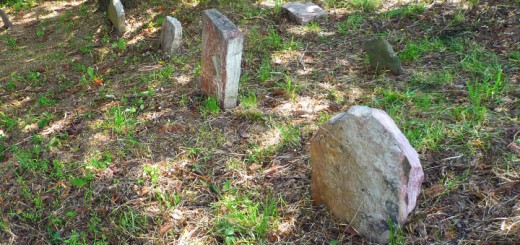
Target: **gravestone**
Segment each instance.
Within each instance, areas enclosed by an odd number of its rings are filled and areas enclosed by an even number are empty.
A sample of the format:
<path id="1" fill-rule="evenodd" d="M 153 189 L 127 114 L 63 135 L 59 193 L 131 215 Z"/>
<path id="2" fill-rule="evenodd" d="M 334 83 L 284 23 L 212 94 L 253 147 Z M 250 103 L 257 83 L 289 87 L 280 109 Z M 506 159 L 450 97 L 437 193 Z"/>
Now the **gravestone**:
<path id="1" fill-rule="evenodd" d="M 182 28 L 181 24 L 177 19 L 170 16 L 167 16 L 162 26 L 161 30 L 160 41 L 160 45 L 163 51 L 168 54 L 173 54 L 177 51 L 180 46 L 182 42 Z"/>
<path id="2" fill-rule="evenodd" d="M 227 109 L 236 107 L 238 94 L 239 81 L 241 70 L 241 59 L 243 48 L 244 37 L 241 31 L 225 16 L 215 9 L 211 9 L 203 11 L 203 20 L 201 73 L 201 89 L 207 95 L 216 97 L 219 102 L 222 109 Z"/>
<path id="3" fill-rule="evenodd" d="M 388 41 L 382 38 L 374 38 L 376 39 L 371 39 L 364 42 L 363 47 L 368 54 L 371 67 L 376 70 L 376 74 L 384 70 L 389 70 L 393 73 L 397 75 L 401 74 L 404 72 L 399 59 L 392 47 Z"/>
<path id="4" fill-rule="evenodd" d="M 125 15 L 124 9 L 122 3 L 118 0 L 111 0 L 109 5 L 108 8 L 108 16 L 111 21 L 113 24 L 117 32 L 121 35 L 125 33 L 126 32 Z"/>
<path id="5" fill-rule="evenodd" d="M 350 224 L 362 235 L 374 242 L 383 244 L 388 241 L 390 231 L 389 222 L 393 222 L 394 228 L 405 223 L 410 212 L 414 209 L 424 175 L 417 153 L 386 112 L 364 106 L 353 106 L 348 111 L 336 115 L 323 125 L 311 141 L 310 151 L 312 168 L 311 187 L 311 193 L 315 204 L 323 204 L 330 210 L 332 214 Z"/>
<path id="6" fill-rule="evenodd" d="M 288 16 L 292 20 L 301 25 L 308 23 L 310 21 L 318 19 L 327 15 L 325 11 L 317 5 L 311 2 L 304 3 L 292 2 L 294 3 L 289 3 L 283 6 L 283 10 Z"/>

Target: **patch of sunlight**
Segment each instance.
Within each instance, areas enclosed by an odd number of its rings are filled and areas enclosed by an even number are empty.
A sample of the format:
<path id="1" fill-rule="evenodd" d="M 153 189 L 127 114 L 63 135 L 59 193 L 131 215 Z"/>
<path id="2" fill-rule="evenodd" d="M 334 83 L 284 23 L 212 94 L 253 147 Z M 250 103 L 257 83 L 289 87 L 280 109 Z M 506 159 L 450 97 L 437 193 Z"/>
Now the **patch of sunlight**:
<path id="1" fill-rule="evenodd" d="M 320 111 L 324 110 L 329 107 L 329 102 L 326 100 L 322 100 L 316 99 L 309 97 L 299 97 L 293 101 L 289 101 L 280 105 L 275 108 L 275 111 L 284 116 L 290 116 L 293 114 L 297 114 L 301 117 L 310 118 L 317 117 L 316 113 Z"/>

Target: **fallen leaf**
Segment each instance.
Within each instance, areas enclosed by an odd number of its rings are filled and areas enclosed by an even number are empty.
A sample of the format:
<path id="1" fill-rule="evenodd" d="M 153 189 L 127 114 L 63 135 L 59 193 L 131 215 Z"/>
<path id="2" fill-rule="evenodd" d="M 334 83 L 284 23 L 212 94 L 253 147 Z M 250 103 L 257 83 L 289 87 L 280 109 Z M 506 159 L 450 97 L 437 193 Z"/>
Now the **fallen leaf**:
<path id="1" fill-rule="evenodd" d="M 103 83 L 102 79 L 101 79 L 97 77 L 96 76 L 93 80 L 95 84 L 99 86 L 103 85 Z"/>
<path id="2" fill-rule="evenodd" d="M 444 233 L 444 237 L 447 239 L 452 239 L 454 236 L 454 232 L 452 231 L 447 231 Z"/>
<path id="3" fill-rule="evenodd" d="M 429 188 L 425 189 L 425 193 L 427 197 L 428 196 L 432 198 L 434 198 L 438 196 L 445 190 L 445 186 L 440 184 L 435 184 L 437 185 L 434 185 Z"/>
<path id="4" fill-rule="evenodd" d="M 513 143 L 509 144 L 507 148 L 512 152 L 516 153 L 520 153 L 520 146 L 515 142 L 511 142 Z"/>
<path id="5" fill-rule="evenodd" d="M 258 164 L 253 163 L 253 164 L 249 166 L 249 169 L 253 171 L 257 169 L 259 169 L 263 166 Z"/>
<path id="6" fill-rule="evenodd" d="M 161 234 L 159 235 L 164 235 L 173 227 L 173 223 L 168 223 L 164 225 L 160 228 L 159 232 Z"/>
<path id="7" fill-rule="evenodd" d="M 114 203 L 119 199 L 119 196 L 117 195 L 113 195 L 111 198 L 111 202 Z"/>

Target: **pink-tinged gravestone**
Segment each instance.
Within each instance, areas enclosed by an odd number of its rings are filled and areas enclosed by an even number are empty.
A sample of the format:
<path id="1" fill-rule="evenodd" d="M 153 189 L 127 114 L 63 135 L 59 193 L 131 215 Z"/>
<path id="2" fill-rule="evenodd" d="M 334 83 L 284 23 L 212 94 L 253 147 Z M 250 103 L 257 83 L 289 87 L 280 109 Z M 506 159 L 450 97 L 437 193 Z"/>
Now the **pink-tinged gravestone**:
<path id="1" fill-rule="evenodd" d="M 241 31 L 225 16 L 215 9 L 211 9 L 203 11 L 202 53 L 201 70 L 201 87 L 203 92 L 208 95 L 216 97 L 220 103 L 220 107 L 224 109 L 234 108 L 237 103 L 242 54 L 244 37 Z"/>
<path id="2" fill-rule="evenodd" d="M 336 115 L 323 125 L 318 132 L 312 139 L 310 152 L 312 168 L 311 193 L 315 204 L 323 204 L 337 217 L 352 225 L 359 233 L 374 242 L 383 244 L 388 241 L 390 231 L 389 220 L 396 226 L 404 224 L 410 212 L 414 209 L 424 175 L 417 153 L 386 112 L 364 106 L 353 106 L 346 112 Z"/>

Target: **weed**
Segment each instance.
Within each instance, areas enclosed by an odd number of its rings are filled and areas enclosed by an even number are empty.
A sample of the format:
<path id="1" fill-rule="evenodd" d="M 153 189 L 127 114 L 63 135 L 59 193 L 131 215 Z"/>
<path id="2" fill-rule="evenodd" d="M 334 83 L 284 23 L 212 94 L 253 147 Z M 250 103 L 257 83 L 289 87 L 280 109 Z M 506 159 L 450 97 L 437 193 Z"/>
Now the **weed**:
<path id="1" fill-rule="evenodd" d="M 216 98 L 212 97 L 207 97 L 205 101 L 204 100 L 204 105 L 202 109 L 202 114 L 206 116 L 208 115 L 212 115 L 215 116 L 219 114 L 220 110 L 219 102 L 218 102 Z"/>
<path id="2" fill-rule="evenodd" d="M 240 101 L 240 107 L 242 110 L 237 111 L 237 114 L 241 117 L 250 120 L 257 120 L 261 119 L 263 115 L 262 111 L 258 108 L 258 104 L 256 95 L 254 92 L 250 92 L 246 94 L 248 95 L 242 95 Z"/>
<path id="3" fill-rule="evenodd" d="M 277 83 L 277 87 L 285 91 L 286 95 L 288 95 L 291 100 L 293 100 L 295 99 L 297 94 L 301 88 L 301 86 L 297 86 L 293 81 L 293 78 L 289 76 L 286 76 L 285 79 L 285 83 L 279 82 L 281 83 Z"/>
<path id="4" fill-rule="evenodd" d="M 268 81 L 270 77 L 271 79 L 271 71 L 270 58 L 268 57 L 264 57 L 264 58 L 261 65 L 258 70 L 258 79 L 262 82 Z"/>
<path id="5" fill-rule="evenodd" d="M 133 233 L 141 231 L 141 227 L 145 226 L 147 222 L 147 218 L 143 215 L 137 212 L 136 212 L 129 208 L 126 208 L 120 213 L 118 223 L 120 228 L 124 230 L 125 232 L 129 232 Z"/>
<path id="6" fill-rule="evenodd" d="M 394 221 L 389 217 L 387 221 L 387 222 L 389 229 L 389 244 L 392 245 L 404 245 L 405 243 L 405 239 L 404 234 L 401 228 L 398 224 L 394 223 Z"/>
<path id="7" fill-rule="evenodd" d="M 460 64 L 463 70 L 477 75 L 483 75 L 493 73 L 497 71 L 500 67 L 497 56 L 492 52 L 487 51 L 481 47 L 477 45 L 472 45 L 471 50 L 468 54 L 463 55 L 462 60 L 461 58 Z"/>
<path id="8" fill-rule="evenodd" d="M 349 1 L 348 1 L 350 6 L 354 9 L 361 10 L 365 12 L 372 12 L 376 10 L 382 5 L 382 1 L 380 0 L 351 0 Z"/>
<path id="9" fill-rule="evenodd" d="M 353 14 L 348 15 L 347 19 L 342 21 L 337 24 L 338 32 L 339 34 L 344 35 L 348 34 L 349 33 L 357 31 L 361 27 L 364 22 L 364 18 L 363 15 L 357 13 L 353 13 Z"/>
<path id="10" fill-rule="evenodd" d="M 37 103 L 40 107 L 46 107 L 54 105 L 58 102 L 57 101 L 53 99 L 48 98 L 44 95 L 42 95 L 38 98 Z"/>
<path id="11" fill-rule="evenodd" d="M 0 127 L 3 127 L 8 132 L 12 130 L 18 123 L 18 120 L 14 118 L 12 118 L 5 114 L 4 112 L 0 111 Z"/>
<path id="12" fill-rule="evenodd" d="M 320 23 L 318 23 L 314 21 L 310 22 L 309 22 L 306 27 L 307 31 L 314 33 L 320 34 L 319 33 L 321 32 L 321 28 L 319 24 Z"/>
<path id="13" fill-rule="evenodd" d="M 291 147 L 295 147 L 299 146 L 301 141 L 300 134 L 300 129 L 291 125 L 281 125 L 277 127 L 280 134 L 281 140 L 279 146 L 280 148 Z"/>
<path id="14" fill-rule="evenodd" d="M 36 36 L 39 37 L 43 37 L 45 34 L 45 29 L 43 28 L 38 28 L 36 31 Z"/>
<path id="15" fill-rule="evenodd" d="M 247 96 L 242 96 L 242 98 L 240 101 L 240 106 L 245 109 L 252 109 L 257 108 L 258 105 L 257 100 L 256 94 L 253 92 L 251 92 L 246 95 Z"/>
<path id="16" fill-rule="evenodd" d="M 158 183 L 160 175 L 159 168 L 156 166 L 144 166 L 143 169 L 144 173 L 150 178 L 152 185 L 156 185 Z"/>
<path id="17" fill-rule="evenodd" d="M 135 118 L 129 117 L 133 110 L 123 110 L 121 106 L 117 106 L 110 108 L 108 117 L 111 119 L 107 122 L 107 126 L 115 132 L 119 134 L 125 133 L 129 133 L 134 129 L 136 122 Z"/>
<path id="18" fill-rule="evenodd" d="M 425 9 L 424 4 L 408 4 L 400 8 L 394 9 L 393 9 L 382 14 L 384 18 L 392 19 L 396 17 L 401 18 L 399 19 L 408 18 L 417 18 L 417 16 L 425 11 Z"/>
<path id="19" fill-rule="evenodd" d="M 112 43 L 112 48 L 113 48 L 117 49 L 121 51 L 126 50 L 127 47 L 126 44 L 125 40 L 121 37 L 122 38 L 119 38 L 116 42 Z"/>
<path id="20" fill-rule="evenodd" d="M 277 215 L 277 208 L 280 201 L 272 197 L 272 195 L 268 195 L 265 201 L 260 202 L 256 202 L 250 199 L 250 195 L 242 194 L 235 190 L 229 190 L 213 207 L 218 213 L 215 220 L 216 224 L 216 231 L 224 240 L 225 244 L 236 244 L 237 242 L 254 243 L 264 243 L 266 235 L 270 229 L 275 227 Z"/>
<path id="21" fill-rule="evenodd" d="M 264 48 L 270 49 L 273 50 L 279 50 L 283 47 L 282 43 L 282 39 L 280 35 L 276 33 L 276 32 L 273 26 L 271 24 L 269 27 L 268 25 L 267 35 L 264 40 L 263 47 Z"/>
<path id="22" fill-rule="evenodd" d="M 408 42 L 404 49 L 398 54 L 399 58 L 404 61 L 413 61 L 427 53 L 434 52 L 440 52 L 446 49 L 445 48 L 444 44 L 441 40 L 437 39 L 430 40 L 424 39 L 418 43 Z"/>
<path id="23" fill-rule="evenodd" d="M 174 67 L 171 65 L 167 65 L 165 66 L 161 69 L 161 70 L 160 74 L 163 79 L 168 79 L 172 76 L 174 71 L 175 71 Z"/>

